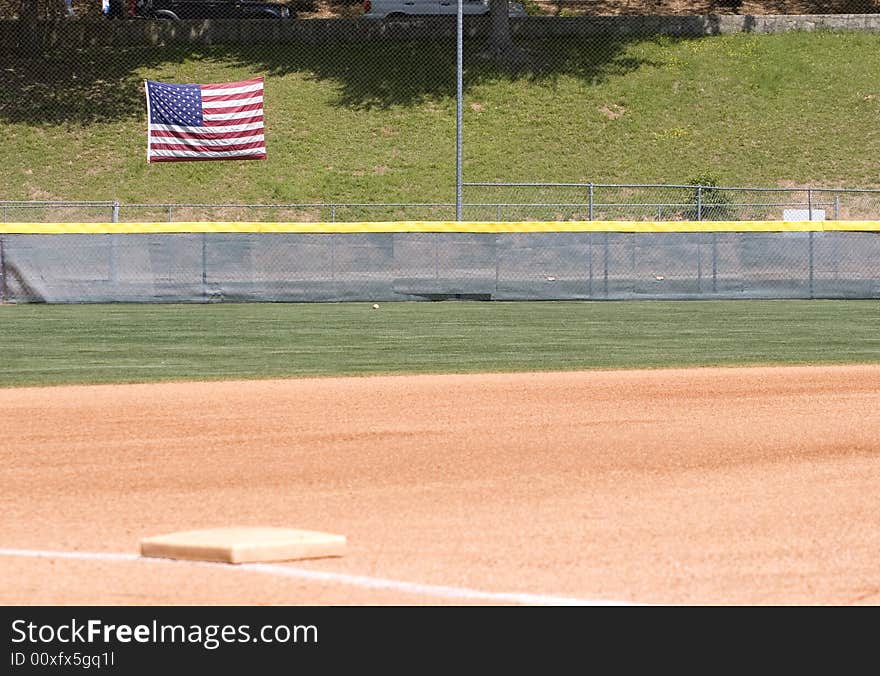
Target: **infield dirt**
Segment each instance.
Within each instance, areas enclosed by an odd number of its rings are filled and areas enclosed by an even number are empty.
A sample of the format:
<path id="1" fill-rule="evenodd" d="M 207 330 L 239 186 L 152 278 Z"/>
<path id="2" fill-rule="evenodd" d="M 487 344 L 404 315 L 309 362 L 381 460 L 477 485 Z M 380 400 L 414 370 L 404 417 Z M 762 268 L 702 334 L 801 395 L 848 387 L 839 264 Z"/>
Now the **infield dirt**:
<path id="1" fill-rule="evenodd" d="M 350 544 L 346 557 L 295 563 L 295 567 L 471 589 L 664 604 L 879 604 L 880 589 L 880 366 L 843 366 L 340 378 L 207 383 L 0 389 L 0 515 L 0 549 L 136 553 L 140 537 L 178 530 L 238 525 L 280 526 L 343 533 Z M 7 604 L 435 604 L 471 601 L 332 583 L 285 579 L 219 566 L 115 560 L 97 561 L 0 555 L 0 602 Z"/>

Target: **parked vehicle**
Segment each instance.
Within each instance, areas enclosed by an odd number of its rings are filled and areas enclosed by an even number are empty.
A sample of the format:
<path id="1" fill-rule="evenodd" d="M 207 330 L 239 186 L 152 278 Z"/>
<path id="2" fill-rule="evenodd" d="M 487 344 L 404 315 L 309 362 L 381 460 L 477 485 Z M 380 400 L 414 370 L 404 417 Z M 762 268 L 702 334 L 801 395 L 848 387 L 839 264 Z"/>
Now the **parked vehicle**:
<path id="1" fill-rule="evenodd" d="M 364 0 L 364 18 L 369 19 L 402 18 L 408 16 L 431 15 L 457 15 L 457 0 Z M 464 15 L 481 15 L 489 13 L 489 0 L 462 0 L 462 11 Z M 510 17 L 527 16 L 524 6 L 518 2 L 508 2 Z"/>
<path id="2" fill-rule="evenodd" d="M 267 0 L 128 0 L 128 15 L 132 16 L 176 21 L 187 20 L 218 19 L 286 19 L 292 15 L 286 3 Z"/>

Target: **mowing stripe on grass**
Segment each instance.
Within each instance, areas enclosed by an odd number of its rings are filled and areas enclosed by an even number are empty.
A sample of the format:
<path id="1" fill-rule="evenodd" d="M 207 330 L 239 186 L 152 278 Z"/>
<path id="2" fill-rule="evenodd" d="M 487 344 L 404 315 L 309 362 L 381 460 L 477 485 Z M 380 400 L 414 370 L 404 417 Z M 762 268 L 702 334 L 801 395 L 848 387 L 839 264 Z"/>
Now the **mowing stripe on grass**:
<path id="1" fill-rule="evenodd" d="M 377 311 L 368 303 L 135 304 L 81 305 L 0 305 L 0 386 L 244 379 L 404 373 L 463 373 L 775 364 L 880 363 L 880 304 L 876 301 L 748 301 L 501 302 L 384 302 Z"/>

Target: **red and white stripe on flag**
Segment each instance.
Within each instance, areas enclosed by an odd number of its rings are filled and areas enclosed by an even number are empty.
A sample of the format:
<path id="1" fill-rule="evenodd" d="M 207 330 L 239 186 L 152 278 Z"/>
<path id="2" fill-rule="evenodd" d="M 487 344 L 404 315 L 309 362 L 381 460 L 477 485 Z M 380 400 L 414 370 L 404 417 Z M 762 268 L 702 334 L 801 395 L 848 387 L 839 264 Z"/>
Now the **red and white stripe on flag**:
<path id="1" fill-rule="evenodd" d="M 263 77 L 243 81 L 217 84 L 185 85 L 146 81 L 148 124 L 147 162 L 266 159 L 264 130 L 263 97 Z"/>

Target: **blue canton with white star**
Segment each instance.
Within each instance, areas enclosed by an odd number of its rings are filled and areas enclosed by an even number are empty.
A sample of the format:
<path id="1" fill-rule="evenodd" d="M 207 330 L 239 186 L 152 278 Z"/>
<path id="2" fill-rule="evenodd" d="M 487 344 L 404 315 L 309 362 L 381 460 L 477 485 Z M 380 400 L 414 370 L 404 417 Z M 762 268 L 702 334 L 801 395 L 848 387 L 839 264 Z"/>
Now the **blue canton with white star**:
<path id="1" fill-rule="evenodd" d="M 170 84 L 148 81 L 148 88 L 150 104 L 150 123 L 155 124 L 164 124 L 190 126 L 203 126 L 201 85 Z"/>

